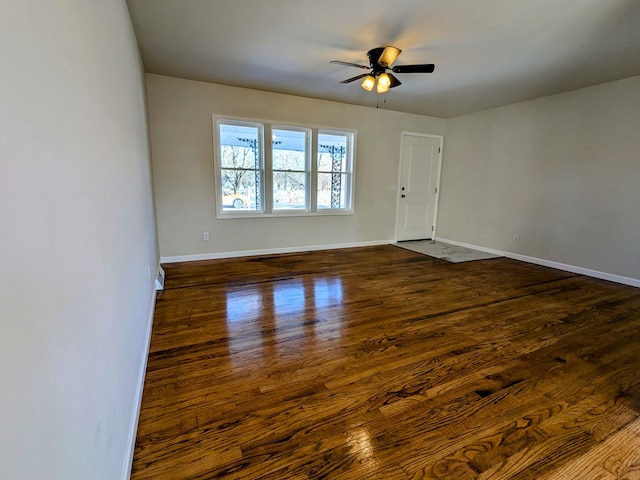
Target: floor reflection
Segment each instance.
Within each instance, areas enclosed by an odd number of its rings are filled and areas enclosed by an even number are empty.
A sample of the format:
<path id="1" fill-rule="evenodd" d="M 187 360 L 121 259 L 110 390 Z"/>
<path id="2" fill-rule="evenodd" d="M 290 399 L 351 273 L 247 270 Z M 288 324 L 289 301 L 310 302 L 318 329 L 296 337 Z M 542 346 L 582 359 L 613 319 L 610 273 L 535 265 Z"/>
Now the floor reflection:
<path id="1" fill-rule="evenodd" d="M 279 283 L 274 287 L 273 294 L 273 299 L 274 311 L 277 322 L 284 319 L 280 317 L 288 317 L 294 314 L 297 315 L 286 319 L 295 321 L 304 317 L 304 312 L 306 308 L 306 290 L 302 280 L 294 280 L 292 281 Z"/>
<path id="2" fill-rule="evenodd" d="M 245 323 L 252 322 L 258 318 L 261 314 L 263 301 L 261 291 L 254 289 L 232 290 L 226 292 L 226 319 L 228 324 Z"/>
<path id="3" fill-rule="evenodd" d="M 315 339 L 319 342 L 325 342 L 336 340 L 341 338 L 341 333 L 344 326 L 343 287 L 341 277 L 322 277 L 313 279 L 314 316 L 315 320 Z"/>
<path id="4" fill-rule="evenodd" d="M 343 303 L 343 292 L 342 281 L 340 277 L 333 277 L 331 278 L 324 278 L 314 279 L 314 307 L 316 311 L 334 305 Z"/>
<path id="5" fill-rule="evenodd" d="M 351 452 L 357 456 L 361 465 L 365 466 L 368 470 L 375 471 L 376 467 L 378 467 L 378 463 L 375 457 L 375 454 L 368 430 L 366 428 L 362 427 L 350 431 L 348 435 L 348 442 Z"/>
<path id="6" fill-rule="evenodd" d="M 262 365 L 269 360 L 277 361 L 294 353 L 321 344 L 323 348 L 328 348 L 327 341 L 339 339 L 342 327 L 343 293 L 342 281 L 340 277 L 325 277 L 321 278 L 297 278 L 273 284 L 228 289 L 226 293 L 226 319 L 229 354 L 235 367 L 244 362 L 254 362 L 260 358 Z"/>
<path id="7" fill-rule="evenodd" d="M 246 367 L 253 363 L 258 365 L 262 363 L 263 352 L 262 348 L 255 348 L 256 343 L 261 341 L 262 336 L 264 313 L 264 302 L 262 289 L 255 288 L 233 289 L 226 290 L 226 321 L 228 344 L 228 352 L 233 368 L 239 370 L 235 373 L 248 374 Z"/>

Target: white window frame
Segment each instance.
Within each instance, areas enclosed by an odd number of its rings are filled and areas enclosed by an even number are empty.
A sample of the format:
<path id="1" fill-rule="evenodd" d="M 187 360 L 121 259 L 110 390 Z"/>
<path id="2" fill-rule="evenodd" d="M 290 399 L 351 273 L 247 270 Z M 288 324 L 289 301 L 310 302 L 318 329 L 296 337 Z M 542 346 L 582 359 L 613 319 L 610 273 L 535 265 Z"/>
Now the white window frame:
<path id="1" fill-rule="evenodd" d="M 250 210 L 250 212 L 260 215 L 265 211 L 266 202 L 264 196 L 264 179 L 267 175 L 265 166 L 264 131 L 264 126 L 262 123 L 241 119 L 226 119 L 223 121 L 214 122 L 214 135 L 216 166 L 215 171 L 216 191 L 215 200 L 219 218 L 226 217 L 227 211 L 224 210 L 222 199 L 222 161 L 218 135 L 219 130 L 218 125 L 222 124 L 233 125 L 257 128 L 258 132 L 258 143 L 257 145 L 259 153 L 259 166 L 256 170 L 259 172 L 260 180 L 260 186 L 261 210 Z"/>
<path id="2" fill-rule="evenodd" d="M 329 129 L 318 129 L 314 138 L 317 143 L 320 134 L 324 134 L 338 136 L 345 136 L 347 145 L 347 153 L 345 161 L 346 167 L 344 173 L 347 178 L 346 184 L 347 188 L 345 194 L 345 204 L 348 206 L 344 209 L 338 209 L 326 208 L 318 209 L 316 204 L 316 209 L 320 212 L 328 211 L 333 212 L 343 210 L 353 210 L 353 204 L 354 168 L 354 157 L 353 153 L 355 149 L 354 140 L 355 142 L 355 133 L 343 130 Z M 314 165 L 312 174 L 316 183 L 320 172 L 325 174 L 333 172 L 325 171 L 319 172 L 318 163 L 319 157 L 317 148 L 313 150 L 314 157 L 313 161 Z M 313 200 L 317 202 L 317 184 L 314 188 L 315 195 Z"/>
<path id="3" fill-rule="evenodd" d="M 318 126 L 286 122 L 227 116 L 214 114 L 212 118 L 214 165 L 214 202 L 216 206 L 216 218 L 223 219 L 281 217 L 312 216 L 352 215 L 354 211 L 354 202 L 356 139 L 357 131 L 332 127 Z M 260 127 L 259 131 L 263 135 L 259 139 L 261 172 L 260 193 L 262 201 L 261 210 L 224 210 L 222 203 L 221 154 L 220 149 L 219 128 L 220 124 L 234 124 L 244 126 Z M 304 131 L 310 131 L 307 156 L 306 209 L 273 209 L 273 173 L 272 144 L 264 139 L 271 139 L 273 129 Z M 318 133 L 345 136 L 347 140 L 346 165 L 347 169 L 347 177 L 345 197 L 346 208 L 318 208 L 317 201 L 318 163 Z"/>

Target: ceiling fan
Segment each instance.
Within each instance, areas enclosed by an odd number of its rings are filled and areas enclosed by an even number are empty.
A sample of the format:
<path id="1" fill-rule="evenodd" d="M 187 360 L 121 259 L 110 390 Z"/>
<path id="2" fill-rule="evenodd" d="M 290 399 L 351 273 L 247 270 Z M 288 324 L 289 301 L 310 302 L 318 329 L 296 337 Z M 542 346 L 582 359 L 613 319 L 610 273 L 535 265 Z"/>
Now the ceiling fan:
<path id="1" fill-rule="evenodd" d="M 377 82 L 376 92 L 380 93 L 385 93 L 391 88 L 401 85 L 401 82 L 391 73 L 387 73 L 387 69 L 395 73 L 432 73 L 435 68 L 435 64 L 424 64 L 404 65 L 391 67 L 391 65 L 396 59 L 402 50 L 392 46 L 373 48 L 367 52 L 370 64 L 369 66 L 336 60 L 331 61 L 330 63 L 356 67 L 371 71 L 368 73 L 364 73 L 342 81 L 341 83 L 349 83 L 364 78 L 361 87 L 368 91 L 372 91 Z"/>

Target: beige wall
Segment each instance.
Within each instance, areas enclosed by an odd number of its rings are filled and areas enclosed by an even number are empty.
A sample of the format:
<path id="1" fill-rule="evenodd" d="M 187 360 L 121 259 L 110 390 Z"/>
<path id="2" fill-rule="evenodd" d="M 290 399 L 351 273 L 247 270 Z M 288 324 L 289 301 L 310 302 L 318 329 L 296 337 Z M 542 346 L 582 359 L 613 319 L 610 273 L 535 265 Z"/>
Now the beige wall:
<path id="1" fill-rule="evenodd" d="M 640 280 L 640 76 L 628 79 L 447 120 L 438 227 L 439 237 Z M 521 235 L 518 242 L 512 241 L 515 233 Z"/>
<path id="2" fill-rule="evenodd" d="M 149 114 L 160 247 L 162 257 L 209 255 L 260 250 L 387 241 L 395 237 L 396 192 L 390 188 L 397 183 L 401 131 L 442 134 L 445 120 L 422 116 L 348 105 L 331 102 L 147 74 Z M 355 204 L 355 215 L 284 218 L 228 219 L 217 220 L 215 215 L 212 131 L 212 114 L 218 114 L 357 130 Z M 201 234 L 209 230 L 212 239 L 204 241 Z"/>
<path id="3" fill-rule="evenodd" d="M 15 480 L 110 480 L 125 478 L 137 405 L 137 390 L 146 349 L 154 295 L 153 282 L 148 276 L 148 265 L 154 270 L 158 260 L 151 185 L 143 77 L 137 47 L 124 0 L 2 0 L 0 19 L 0 195 L 0 379 L 0 478 Z"/>

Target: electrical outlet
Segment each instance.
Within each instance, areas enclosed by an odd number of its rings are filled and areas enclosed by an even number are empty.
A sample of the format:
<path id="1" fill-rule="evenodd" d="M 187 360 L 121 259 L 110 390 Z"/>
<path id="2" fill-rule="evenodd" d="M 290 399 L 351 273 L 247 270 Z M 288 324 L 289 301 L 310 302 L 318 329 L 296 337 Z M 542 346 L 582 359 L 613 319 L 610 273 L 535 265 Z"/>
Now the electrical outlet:
<path id="1" fill-rule="evenodd" d="M 209 234 L 209 232 L 203 232 L 203 240 L 208 241 L 210 239 Z"/>
<path id="2" fill-rule="evenodd" d="M 518 242 L 520 237 L 520 235 L 516 233 L 515 235 L 514 233 L 513 240 L 514 242 Z"/>

